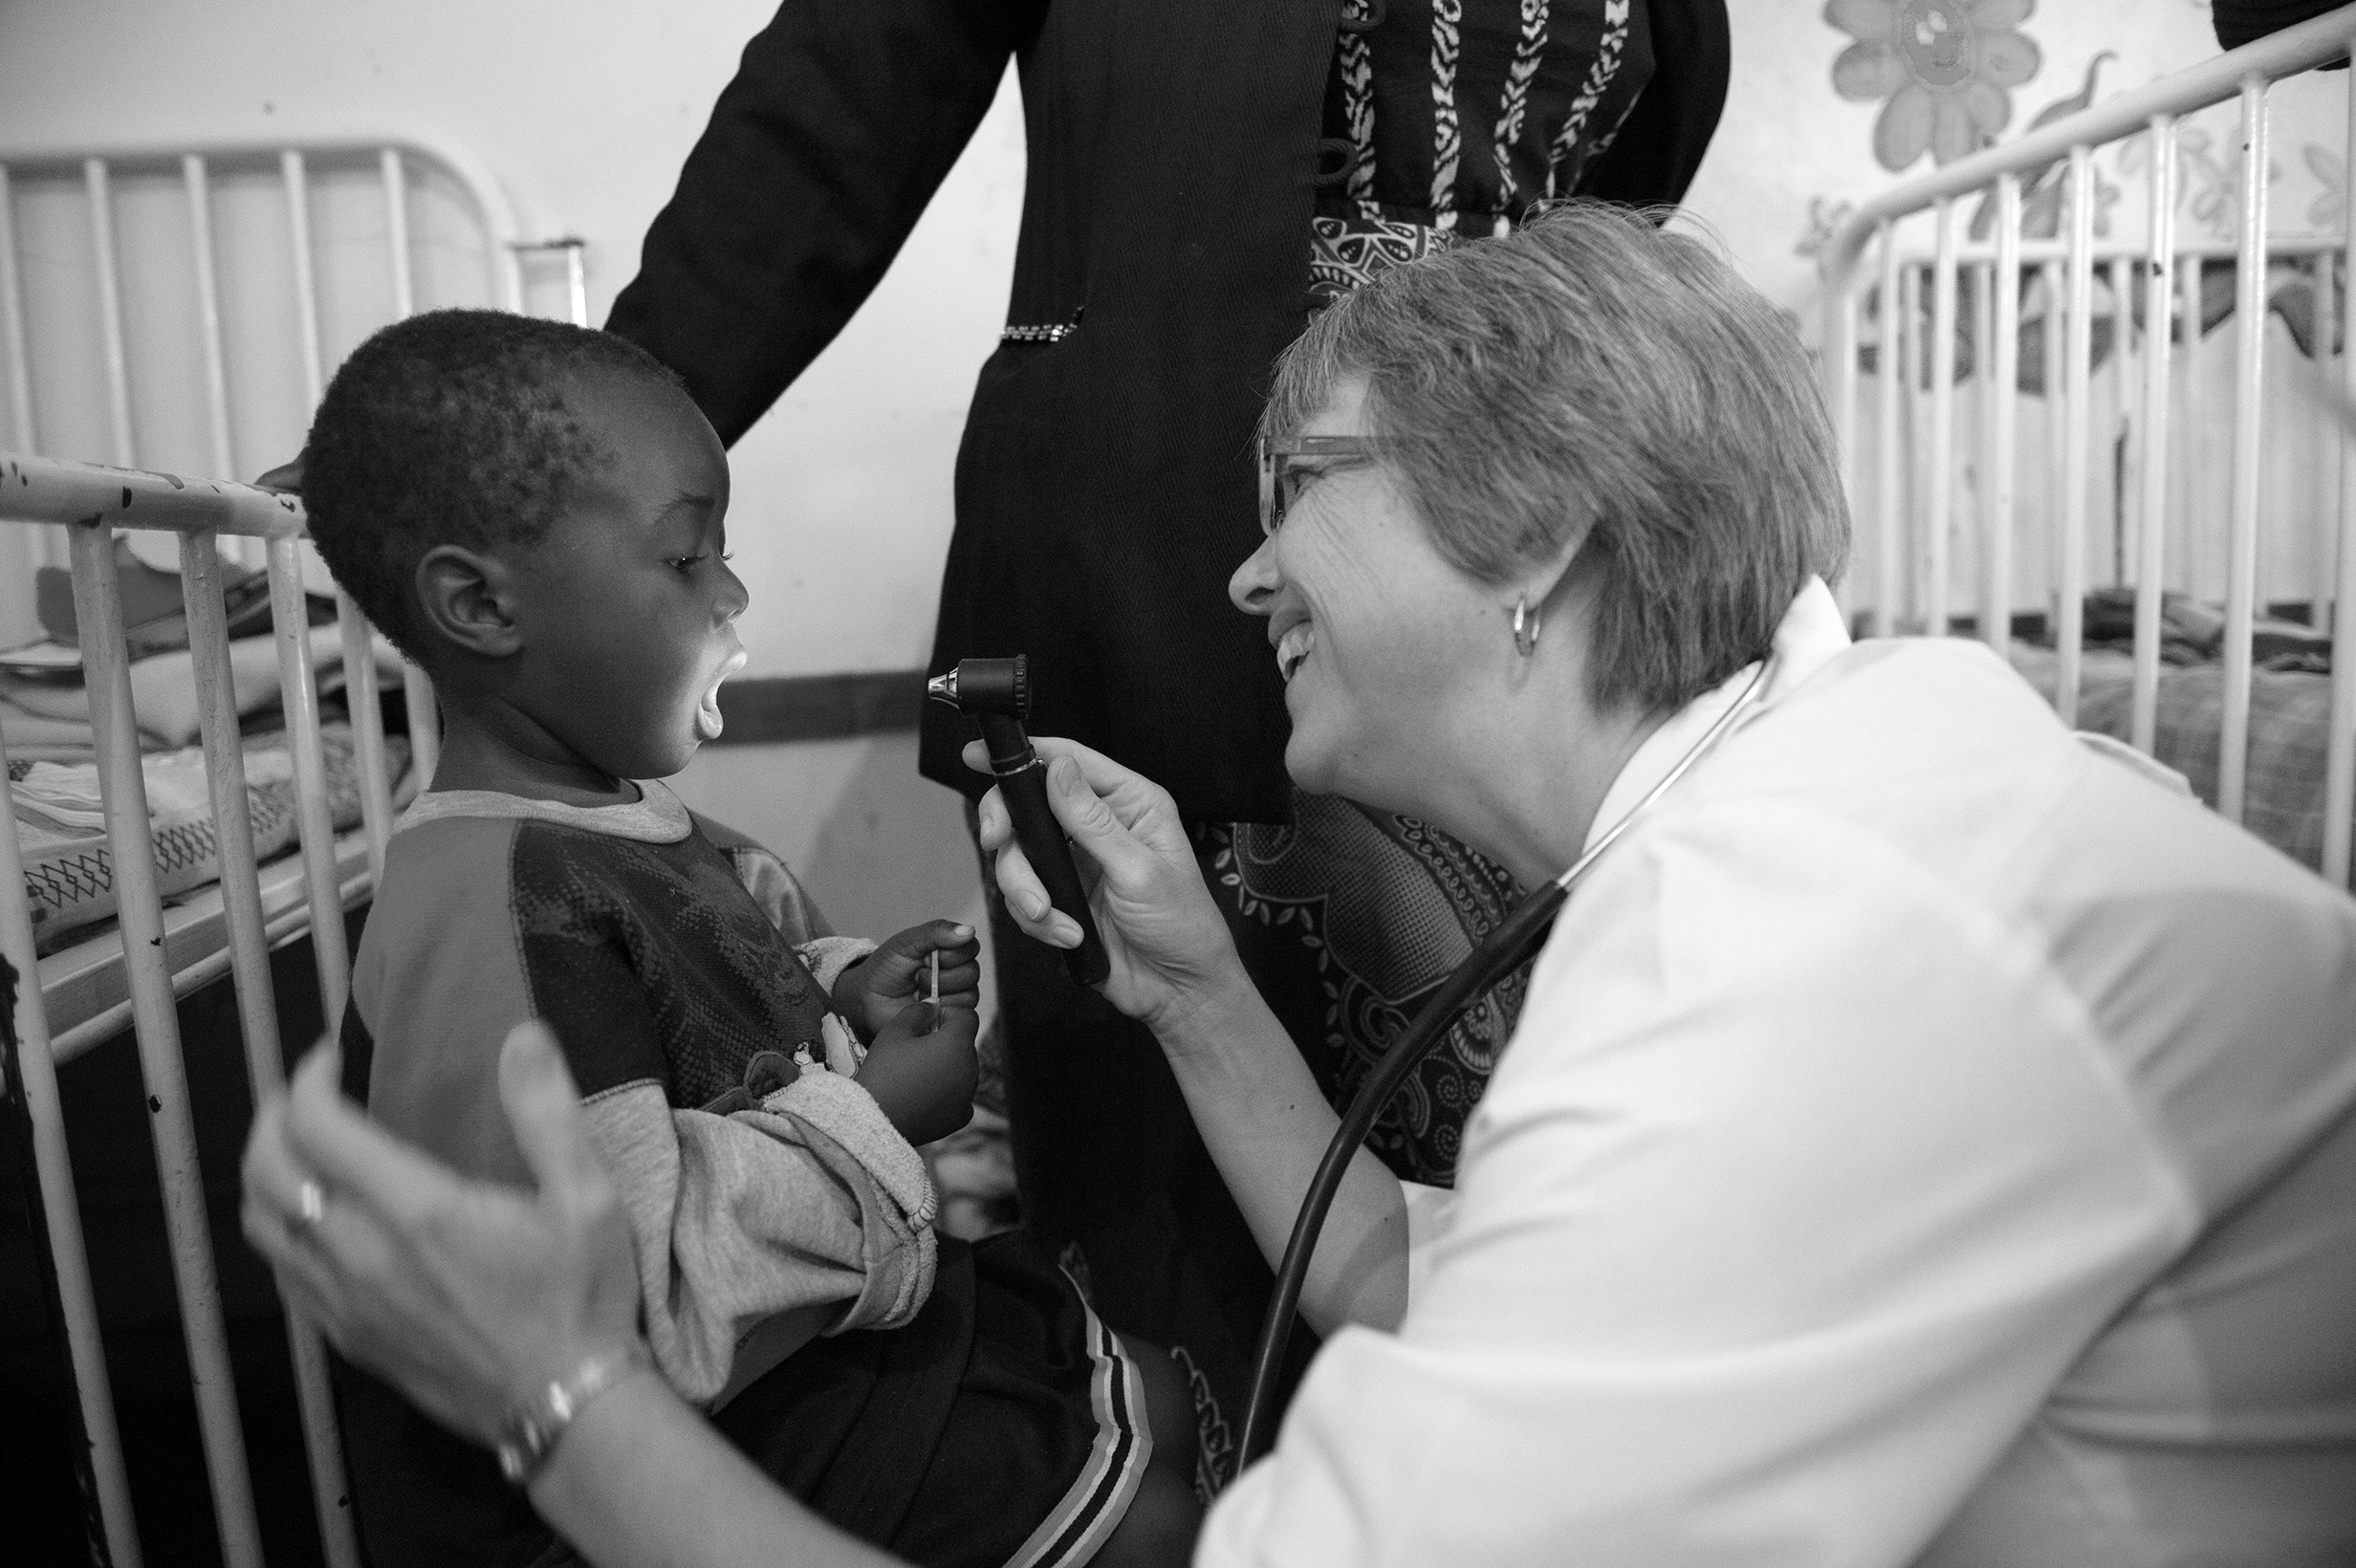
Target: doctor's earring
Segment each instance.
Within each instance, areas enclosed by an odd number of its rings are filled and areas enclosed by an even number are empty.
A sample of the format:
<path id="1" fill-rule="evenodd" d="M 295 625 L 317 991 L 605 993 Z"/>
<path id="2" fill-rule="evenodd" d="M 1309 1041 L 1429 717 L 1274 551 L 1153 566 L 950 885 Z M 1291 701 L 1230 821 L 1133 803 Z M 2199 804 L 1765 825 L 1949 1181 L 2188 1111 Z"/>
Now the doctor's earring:
<path id="1" fill-rule="evenodd" d="M 1516 648 L 1520 657 L 1526 660 L 1533 655 L 1538 642 L 1541 627 L 1539 611 L 1528 607 L 1526 596 L 1516 600 L 1512 621 L 1512 633 Z"/>

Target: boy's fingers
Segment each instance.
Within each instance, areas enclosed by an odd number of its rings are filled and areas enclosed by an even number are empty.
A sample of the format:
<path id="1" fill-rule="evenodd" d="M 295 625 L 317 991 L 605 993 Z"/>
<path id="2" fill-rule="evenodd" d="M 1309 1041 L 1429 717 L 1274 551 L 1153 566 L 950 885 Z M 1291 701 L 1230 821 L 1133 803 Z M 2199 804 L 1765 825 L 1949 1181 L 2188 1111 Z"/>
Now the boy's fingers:
<path id="1" fill-rule="evenodd" d="M 501 1048 L 498 1072 L 501 1099 L 521 1153 L 543 1193 L 568 1191 L 587 1182 L 602 1186 L 605 1172 L 587 1136 L 579 1106 L 579 1095 L 555 1034 L 544 1022 L 534 1019 L 519 1023 L 510 1030 Z"/>
<path id="2" fill-rule="evenodd" d="M 913 1038 L 930 1034 L 937 1026 L 942 1009 L 928 999 L 920 999 L 909 1004 L 897 1013 L 886 1027 L 889 1033 L 903 1038 Z"/>

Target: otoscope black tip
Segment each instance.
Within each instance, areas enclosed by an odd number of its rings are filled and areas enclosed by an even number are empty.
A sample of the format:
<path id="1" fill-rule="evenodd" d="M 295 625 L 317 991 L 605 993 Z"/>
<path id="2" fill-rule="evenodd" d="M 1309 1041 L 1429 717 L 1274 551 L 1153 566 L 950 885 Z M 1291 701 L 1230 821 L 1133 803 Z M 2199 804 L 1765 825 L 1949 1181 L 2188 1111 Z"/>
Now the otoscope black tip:
<path id="1" fill-rule="evenodd" d="M 955 669 L 927 681 L 927 695 L 971 714 L 993 713 L 1028 720 L 1031 707 L 1026 657 L 1018 655 L 1006 658 L 971 658 L 961 661 Z"/>

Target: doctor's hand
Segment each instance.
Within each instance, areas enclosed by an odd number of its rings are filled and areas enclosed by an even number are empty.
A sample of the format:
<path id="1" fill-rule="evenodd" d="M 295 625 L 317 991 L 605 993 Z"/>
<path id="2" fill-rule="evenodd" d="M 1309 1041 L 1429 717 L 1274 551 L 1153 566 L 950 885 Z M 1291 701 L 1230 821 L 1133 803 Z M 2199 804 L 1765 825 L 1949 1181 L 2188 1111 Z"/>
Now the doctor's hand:
<path id="1" fill-rule="evenodd" d="M 1034 736 L 1034 748 L 1046 762 L 1050 806 L 1075 847 L 1075 859 L 1111 964 L 1102 993 L 1118 1009 L 1161 1034 L 1185 1016 L 1250 987 L 1223 920 L 1199 872 L 1191 844 L 1168 794 L 1148 779 L 1073 741 Z M 995 860 L 995 878 L 1013 917 L 1026 933 L 1058 947 L 1075 947 L 1080 940 L 1078 921 L 1055 908 L 1015 838 L 1001 794 L 993 787 L 978 807 L 979 843 Z M 987 772 L 988 749 L 977 740 L 963 754 L 969 766 Z"/>
<path id="2" fill-rule="evenodd" d="M 614 1187 L 589 1141 L 573 1080 L 546 1026 L 529 1022 L 509 1033 L 498 1062 L 499 1094 L 537 1191 L 468 1180 L 386 1133 L 338 1092 L 340 1054 L 331 1042 L 313 1051 L 295 1071 L 288 1093 L 269 1095 L 258 1107 L 243 1163 L 245 1236 L 273 1268 L 288 1304 L 319 1326 L 345 1356 L 385 1379 L 447 1428 L 485 1446 L 496 1444 L 506 1411 L 556 1377 L 636 1339 L 640 1293 L 633 1242 Z"/>

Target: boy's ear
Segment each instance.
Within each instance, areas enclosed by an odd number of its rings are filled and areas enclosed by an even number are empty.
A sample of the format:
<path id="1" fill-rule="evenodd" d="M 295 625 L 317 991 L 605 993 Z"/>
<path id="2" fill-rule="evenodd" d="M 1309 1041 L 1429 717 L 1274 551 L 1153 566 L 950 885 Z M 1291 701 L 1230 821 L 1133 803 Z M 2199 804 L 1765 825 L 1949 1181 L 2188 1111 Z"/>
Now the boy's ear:
<path id="1" fill-rule="evenodd" d="M 502 659 L 520 651 L 523 640 L 511 604 L 513 570 L 498 558 L 451 544 L 430 549 L 417 563 L 415 584 L 424 620 L 435 634 L 464 652 L 483 659 Z"/>

